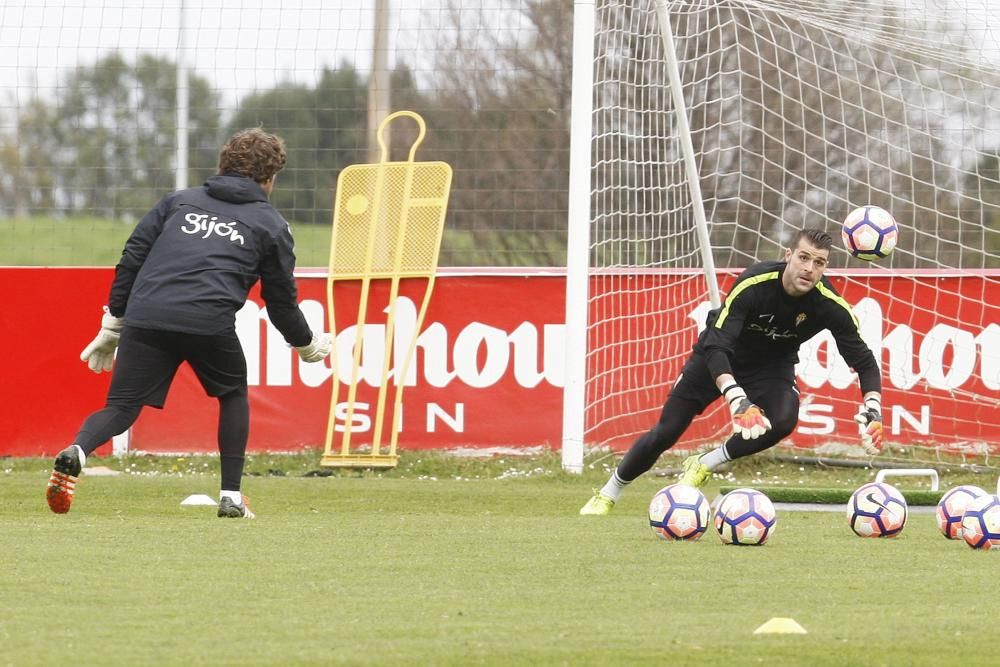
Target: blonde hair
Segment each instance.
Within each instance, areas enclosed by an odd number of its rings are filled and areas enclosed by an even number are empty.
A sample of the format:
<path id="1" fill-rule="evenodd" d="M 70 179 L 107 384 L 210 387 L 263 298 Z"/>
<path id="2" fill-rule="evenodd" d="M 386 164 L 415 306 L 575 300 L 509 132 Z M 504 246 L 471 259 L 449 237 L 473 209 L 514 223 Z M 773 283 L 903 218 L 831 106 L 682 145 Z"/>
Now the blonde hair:
<path id="1" fill-rule="evenodd" d="M 219 173 L 235 173 L 252 179 L 258 183 L 263 183 L 271 179 L 285 166 L 287 158 L 284 140 L 276 135 L 268 133 L 259 128 L 248 128 L 235 133 L 221 149 L 219 157 Z"/>

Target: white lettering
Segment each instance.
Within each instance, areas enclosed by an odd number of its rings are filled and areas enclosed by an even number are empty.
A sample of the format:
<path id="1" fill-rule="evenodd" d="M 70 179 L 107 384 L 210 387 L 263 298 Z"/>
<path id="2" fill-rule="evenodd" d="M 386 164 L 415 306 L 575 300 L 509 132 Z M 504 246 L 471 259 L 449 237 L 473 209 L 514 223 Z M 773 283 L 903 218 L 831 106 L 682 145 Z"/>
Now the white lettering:
<path id="1" fill-rule="evenodd" d="M 514 346 L 514 376 L 520 386 L 530 388 L 537 386 L 544 378 L 544 374 L 539 369 L 538 350 L 539 352 L 538 332 L 535 326 L 525 322 L 518 326 L 510 336 L 510 340 Z"/>
<path id="2" fill-rule="evenodd" d="M 797 373 L 804 383 L 810 387 L 820 387 L 829 381 L 835 388 L 842 389 L 852 384 L 855 380 L 856 375 L 850 368 L 838 351 L 832 334 L 828 329 L 820 332 L 812 338 L 801 345 L 799 352 L 800 361 L 796 368 Z M 825 363 L 820 361 L 821 351 L 825 357 Z"/>
<path id="3" fill-rule="evenodd" d="M 493 385 L 503 376 L 507 369 L 509 358 L 509 343 L 506 333 L 499 329 L 479 323 L 472 323 L 461 331 L 455 342 L 455 366 L 458 377 L 468 386 L 481 388 Z M 485 350 L 485 359 L 481 368 L 478 360 L 480 347 Z"/>
<path id="4" fill-rule="evenodd" d="M 800 433 L 807 434 L 816 434 L 820 435 L 833 433 L 835 429 L 835 422 L 832 416 L 833 410 L 833 406 L 828 404 L 820 404 L 807 402 L 803 402 L 800 406 L 799 413 L 799 424 L 797 429 Z"/>
<path id="5" fill-rule="evenodd" d="M 181 231 L 187 234 L 196 234 L 204 232 L 204 235 L 200 238 L 207 238 L 214 233 L 220 236 L 228 236 L 230 241 L 242 245 L 244 244 L 244 239 L 235 228 L 235 222 L 218 222 L 218 217 L 213 215 L 210 219 L 207 214 L 199 214 L 191 212 L 185 215 L 185 224 L 180 227 Z"/>
<path id="6" fill-rule="evenodd" d="M 982 359 L 981 366 L 981 374 L 983 382 L 986 388 L 992 390 L 1000 390 L 1000 326 L 990 323 L 976 338 Z"/>
<path id="7" fill-rule="evenodd" d="M 390 371 L 390 376 L 394 378 L 397 371 L 405 376 L 404 386 L 414 386 L 416 382 L 416 358 L 410 359 L 410 351 L 412 346 L 415 351 L 417 333 L 416 329 L 417 311 L 415 304 L 409 299 L 396 299 L 393 328 L 393 357 L 398 364 L 407 366 L 396 371 Z M 388 313 L 391 309 L 387 307 L 384 312 Z M 395 383 L 400 384 L 397 377 Z"/>
<path id="8" fill-rule="evenodd" d="M 250 385 L 291 386 L 296 368 L 301 382 L 315 388 L 328 380 L 333 365 L 341 381 L 379 387 L 388 381 L 410 387 L 422 382 L 434 388 L 444 388 L 457 379 L 468 387 L 485 388 L 499 383 L 509 372 L 520 387 L 533 388 L 545 382 L 556 388 L 564 385 L 565 324 L 546 324 L 541 336 L 536 324 L 522 321 L 510 332 L 474 320 L 452 335 L 442 322 L 432 322 L 420 333 L 416 332 L 417 305 L 407 297 L 396 298 L 391 339 L 386 336 L 386 323 L 365 323 L 355 369 L 355 347 L 359 327 L 355 324 L 337 332 L 334 359 L 318 364 L 292 364 L 294 353 L 267 319 L 266 310 L 249 301 L 237 314 L 236 327 L 247 357 L 248 381 Z M 991 323 L 978 334 L 944 324 L 934 326 L 917 347 L 913 330 L 902 323 L 883 336 L 884 317 L 877 300 L 865 297 L 855 308 L 862 336 L 878 359 L 885 359 L 887 385 L 908 391 L 923 379 L 931 389 L 953 391 L 977 376 L 977 357 L 981 370 L 981 382 L 990 390 L 1000 389 L 1000 326 Z M 796 372 L 803 384 L 813 389 L 827 385 L 840 390 L 856 383 L 856 375 L 840 355 L 831 332 L 824 330 L 801 346 Z M 325 306 L 317 300 L 303 300 L 300 304 L 314 332 L 324 330 Z M 688 318 L 701 331 L 711 304 L 703 301 L 690 311 Z M 805 413 L 813 420 L 807 428 L 826 428 L 825 418 L 816 410 Z M 261 335 L 261 322 L 266 323 L 266 337 Z M 405 368 L 403 364 L 412 350 L 412 358 Z M 197 221 L 188 220 L 191 230 Z"/>
<path id="9" fill-rule="evenodd" d="M 460 331 L 450 352 L 448 331 L 442 323 L 432 323 L 414 340 L 417 310 L 411 299 L 399 297 L 394 315 L 391 364 L 385 378 L 386 325 L 366 323 L 363 328 L 363 341 L 357 354 L 359 368 L 355 369 L 355 347 L 358 325 L 352 325 L 341 330 L 336 337 L 335 346 L 338 377 L 347 384 L 355 381 L 377 386 L 390 379 L 396 384 L 400 382 L 396 372 L 404 374 L 406 386 L 415 386 L 418 381 L 418 368 L 422 366 L 424 381 L 432 387 L 444 387 L 457 378 L 469 386 L 480 388 L 491 386 L 500 381 L 509 370 L 512 356 L 514 380 L 521 386 L 531 388 L 545 381 L 554 386 L 562 386 L 564 367 L 564 325 L 545 325 L 540 359 L 538 327 L 528 322 L 523 322 L 511 333 L 477 322 L 471 322 Z M 310 370 L 309 386 L 317 386 L 327 379 L 321 364 L 319 368 Z M 321 311 L 321 305 L 317 301 L 303 300 L 301 306 L 313 305 Z M 403 367 L 412 346 L 413 356 L 407 368 Z"/>
<path id="10" fill-rule="evenodd" d="M 335 431 L 340 432 L 344 432 L 348 430 L 352 433 L 365 432 L 371 430 L 371 418 L 365 413 L 369 408 L 371 404 L 364 402 L 355 402 L 353 414 L 350 409 L 350 403 L 344 402 L 342 403 L 337 403 L 335 410 Z M 351 413 L 350 421 L 348 424 L 348 414 Z"/>
<path id="11" fill-rule="evenodd" d="M 881 306 L 875 299 L 866 296 L 854 306 L 853 310 L 858 320 L 861 337 L 871 350 L 876 360 L 882 360 L 882 348 L 883 314 Z"/>
<path id="12" fill-rule="evenodd" d="M 950 391 L 960 387 L 974 376 L 977 354 L 982 358 L 982 378 L 984 385 L 993 390 L 1000 387 L 1000 327 L 990 323 L 977 337 L 971 333 L 945 324 L 935 325 L 926 335 L 916 351 L 914 331 L 907 325 L 899 325 L 882 337 L 883 317 L 880 305 L 873 299 L 866 297 L 853 309 L 858 318 L 862 337 L 877 359 L 882 360 L 884 349 L 888 354 L 887 370 L 889 383 L 896 388 L 909 390 L 923 379 L 930 388 Z M 828 330 L 819 333 L 801 346 L 796 371 L 803 383 L 812 388 L 823 387 L 828 381 L 836 390 L 851 386 L 856 377 L 836 349 L 832 334 Z M 946 363 L 951 350 L 951 362 Z"/>
<path id="13" fill-rule="evenodd" d="M 914 357 L 913 353 L 914 343 L 912 330 L 905 326 L 900 326 L 884 337 L 884 345 L 889 351 L 889 378 L 893 386 L 902 389 L 910 389 L 921 379 L 922 373 L 918 370 L 914 370 L 913 365 Z"/>
<path id="14" fill-rule="evenodd" d="M 454 415 L 448 415 L 441 406 L 435 403 L 428 403 L 426 411 L 426 432 L 431 433 L 436 432 L 437 419 L 439 418 L 454 432 L 459 433 L 464 432 L 464 403 L 456 403 L 454 407 Z"/>
<path id="15" fill-rule="evenodd" d="M 921 346 L 920 353 L 920 364 L 928 384 L 935 388 L 954 389 L 961 386 L 971 375 L 975 366 L 976 347 L 973 335 L 944 324 L 938 324 L 931 329 Z M 950 345 L 953 351 L 951 367 L 946 373 L 944 360 L 946 350 Z"/>
<path id="16" fill-rule="evenodd" d="M 799 410 L 799 424 L 796 431 L 805 435 L 828 435 L 834 433 L 835 429 L 834 406 L 830 404 L 813 402 L 809 396 L 803 400 Z M 918 434 L 926 436 L 931 433 L 931 412 L 930 405 L 919 406 L 919 417 L 915 416 L 907 407 L 900 405 L 886 406 L 885 414 L 890 417 L 887 432 L 893 435 L 902 435 L 904 428 L 904 424 Z"/>
<path id="17" fill-rule="evenodd" d="M 925 435 L 930 435 L 930 405 L 924 405 L 920 407 L 920 416 L 919 420 L 915 419 L 912 414 L 904 406 L 895 405 L 890 408 L 891 416 L 891 433 L 898 436 L 902 431 L 901 423 L 905 420 L 918 434 Z"/>
<path id="18" fill-rule="evenodd" d="M 366 324 L 363 328 L 362 341 L 358 346 L 357 335 L 358 326 L 352 325 L 339 332 L 335 338 L 334 349 L 336 356 L 336 371 L 340 381 L 349 384 L 361 382 L 377 387 L 382 385 L 382 375 L 385 356 L 385 325 Z M 355 365 L 355 357 L 359 361 Z"/>
<path id="19" fill-rule="evenodd" d="M 418 339 L 417 348 L 423 351 L 424 376 L 429 385 L 438 388 L 447 386 L 457 374 L 449 368 L 449 356 L 447 352 L 448 344 L 448 332 L 442 323 L 434 323 L 427 327 Z M 416 365 L 414 363 L 414 373 Z"/>

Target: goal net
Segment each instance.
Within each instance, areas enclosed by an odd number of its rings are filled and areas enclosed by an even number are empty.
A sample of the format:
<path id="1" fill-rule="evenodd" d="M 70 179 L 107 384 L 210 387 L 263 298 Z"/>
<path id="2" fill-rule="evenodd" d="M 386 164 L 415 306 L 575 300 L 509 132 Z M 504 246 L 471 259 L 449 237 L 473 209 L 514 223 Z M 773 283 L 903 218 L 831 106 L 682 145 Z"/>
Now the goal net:
<path id="1" fill-rule="evenodd" d="M 858 316 L 863 336 L 882 361 L 886 439 L 891 453 L 924 460 L 951 454 L 986 456 L 1000 452 L 1000 70 L 1000 9 L 987 0 L 761 1 L 600 0 L 595 4 L 590 125 L 589 267 L 581 274 L 588 282 L 587 323 L 584 404 L 565 407 L 583 416 L 583 443 L 622 450 L 654 423 L 711 306 L 710 282 L 717 279 L 722 296 L 740 270 L 757 261 L 778 259 L 796 229 L 821 226 L 837 238 L 828 275 Z M 796 374 L 802 402 L 799 426 L 784 445 L 860 455 L 853 418 L 860 396 L 855 376 L 838 354 L 830 336 L 820 335 L 803 345 Z M 871 264 L 852 258 L 840 248 L 840 224 L 850 210 L 865 204 L 879 205 L 894 214 L 901 231 L 900 245 L 889 258 Z M 678 450 L 721 442 L 729 433 L 728 412 L 720 401 L 691 425 Z M 711 250 L 702 255 L 697 224 L 702 212 Z"/>

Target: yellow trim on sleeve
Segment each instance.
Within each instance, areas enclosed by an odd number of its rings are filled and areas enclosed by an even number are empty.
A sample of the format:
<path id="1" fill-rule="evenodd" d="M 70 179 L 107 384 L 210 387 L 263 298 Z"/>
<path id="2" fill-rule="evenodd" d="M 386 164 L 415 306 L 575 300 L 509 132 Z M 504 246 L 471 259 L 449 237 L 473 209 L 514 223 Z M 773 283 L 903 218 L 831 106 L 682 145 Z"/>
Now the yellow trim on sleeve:
<path id="1" fill-rule="evenodd" d="M 856 328 L 860 329 L 859 321 L 858 320 L 849 304 L 842 297 L 831 290 L 821 282 L 817 282 L 816 287 L 820 294 L 841 306 L 848 312 Z"/>
<path id="2" fill-rule="evenodd" d="M 780 272 L 776 271 L 758 275 L 743 281 L 732 290 L 727 297 L 723 307 L 715 323 L 715 328 L 722 328 L 723 325 L 728 315 L 731 305 L 740 294 L 746 289 L 754 285 L 770 280 L 776 279 L 780 276 Z"/>

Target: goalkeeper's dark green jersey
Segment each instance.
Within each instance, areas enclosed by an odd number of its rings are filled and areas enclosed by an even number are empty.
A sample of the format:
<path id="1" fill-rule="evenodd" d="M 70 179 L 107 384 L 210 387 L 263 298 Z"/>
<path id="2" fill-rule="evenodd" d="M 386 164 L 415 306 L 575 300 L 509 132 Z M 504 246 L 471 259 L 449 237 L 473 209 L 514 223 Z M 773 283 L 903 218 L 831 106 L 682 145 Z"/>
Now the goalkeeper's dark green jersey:
<path id="1" fill-rule="evenodd" d="M 797 364 L 800 345 L 824 329 L 830 330 L 841 355 L 858 374 L 861 392 L 881 391 L 880 367 L 870 349 L 861 337 L 857 320 L 849 305 L 838 293 L 827 278 L 823 277 L 810 291 L 800 296 L 790 296 L 783 287 L 781 278 L 787 262 L 771 261 L 755 264 L 744 271 L 736 280 L 721 307 L 709 311 L 706 325 L 694 347 L 694 351 L 704 356 L 713 379 L 724 373 L 750 372 L 773 365 Z"/>

